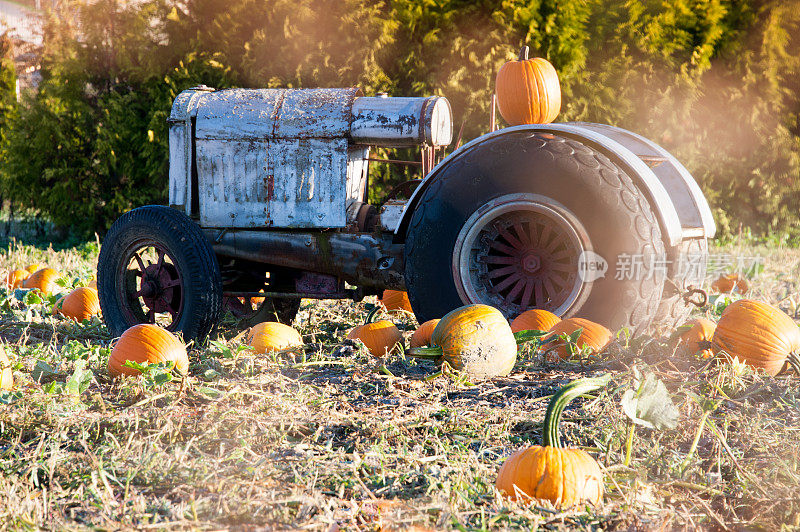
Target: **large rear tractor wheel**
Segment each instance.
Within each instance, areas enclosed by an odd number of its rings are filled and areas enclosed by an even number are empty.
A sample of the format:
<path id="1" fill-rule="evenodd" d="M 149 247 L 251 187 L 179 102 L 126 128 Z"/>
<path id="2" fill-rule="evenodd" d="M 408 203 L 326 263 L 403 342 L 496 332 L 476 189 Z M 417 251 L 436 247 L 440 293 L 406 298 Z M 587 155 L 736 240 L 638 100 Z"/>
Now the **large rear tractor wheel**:
<path id="1" fill-rule="evenodd" d="M 661 298 L 666 271 L 658 267 L 665 257 L 660 228 L 648 201 L 624 170 L 599 152 L 579 142 L 549 134 L 518 132 L 503 135 L 482 143 L 444 167 L 422 195 L 410 223 L 406 239 L 406 283 L 413 308 L 420 322 L 441 316 L 462 304 L 483 303 L 495 306 L 510 319 L 529 308 L 545 308 L 563 317 L 576 316 L 587 318 L 617 330 L 626 326 L 633 333 L 643 332 L 654 317 Z"/>

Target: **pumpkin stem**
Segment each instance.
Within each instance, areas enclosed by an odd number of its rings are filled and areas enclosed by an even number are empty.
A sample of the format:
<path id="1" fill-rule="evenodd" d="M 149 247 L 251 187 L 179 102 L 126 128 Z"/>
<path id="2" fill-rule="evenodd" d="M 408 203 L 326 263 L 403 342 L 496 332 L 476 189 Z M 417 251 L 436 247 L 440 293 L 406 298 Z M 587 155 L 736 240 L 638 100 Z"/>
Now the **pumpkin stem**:
<path id="1" fill-rule="evenodd" d="M 518 60 L 521 61 L 528 60 L 529 58 L 529 46 L 525 45 L 523 45 L 519 53 Z"/>
<path id="2" fill-rule="evenodd" d="M 442 356 L 443 352 L 442 348 L 437 346 L 433 346 L 429 347 L 422 347 L 407 349 L 404 355 L 417 358 L 437 358 Z"/>
<path id="3" fill-rule="evenodd" d="M 562 413 L 565 407 L 574 399 L 583 394 L 602 388 L 611 380 L 611 374 L 607 374 L 600 377 L 590 378 L 584 378 L 573 381 L 560 389 L 551 399 L 548 405 L 543 425 L 543 446 L 547 447 L 562 448 L 559 433 L 559 425 Z"/>
<path id="4" fill-rule="evenodd" d="M 800 353 L 790 353 L 786 360 L 789 366 L 800 376 Z"/>
<path id="5" fill-rule="evenodd" d="M 374 322 L 377 315 L 380 310 L 381 310 L 379 305 L 376 305 L 369 313 L 365 321 L 365 324 L 369 324 Z"/>

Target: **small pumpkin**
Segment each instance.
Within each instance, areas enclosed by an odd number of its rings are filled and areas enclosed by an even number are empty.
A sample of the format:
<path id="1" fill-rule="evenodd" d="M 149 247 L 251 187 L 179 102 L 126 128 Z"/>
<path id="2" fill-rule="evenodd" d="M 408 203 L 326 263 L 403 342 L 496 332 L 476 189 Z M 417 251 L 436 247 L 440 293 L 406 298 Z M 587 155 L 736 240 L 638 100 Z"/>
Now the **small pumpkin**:
<path id="1" fill-rule="evenodd" d="M 505 317 L 496 308 L 481 304 L 474 304 L 455 309 L 443 317 L 435 327 L 431 339 L 432 347 L 410 349 L 406 354 L 424 358 L 435 358 L 439 363 L 446 362 L 452 367 L 476 378 L 488 378 L 508 375 L 514 367 L 517 355 L 517 342 Z"/>
<path id="2" fill-rule="evenodd" d="M 406 291 L 402 291 L 387 289 L 383 291 L 380 301 L 383 304 L 387 311 L 401 310 L 413 313 L 409 299 Z"/>
<path id="3" fill-rule="evenodd" d="M 410 338 L 410 348 L 422 347 L 430 345 L 432 334 L 436 326 L 440 320 L 438 319 L 433 319 L 425 322 L 417 328 Z"/>
<path id="4" fill-rule="evenodd" d="M 698 354 L 703 358 L 709 358 L 714 355 L 711 346 L 711 341 L 717 324 L 707 318 L 699 317 L 688 322 L 679 328 L 684 331 L 680 334 L 678 346 L 690 354 Z"/>
<path id="5" fill-rule="evenodd" d="M 377 307 L 369 313 L 364 324 L 351 329 L 347 335 L 347 338 L 353 340 L 360 340 L 367 348 L 372 355 L 376 357 L 382 357 L 389 353 L 397 344 L 402 345 L 402 335 L 395 325 L 390 320 L 383 320 L 373 321 L 380 309 Z"/>
<path id="6" fill-rule="evenodd" d="M 146 363 L 174 362 L 176 370 L 184 375 L 188 370 L 189 362 L 185 346 L 175 335 L 160 326 L 152 324 L 140 324 L 127 329 L 121 336 L 114 347 L 109 358 L 108 367 L 110 375 L 114 377 L 125 375 L 139 375 L 139 370 L 124 366 L 126 361 Z"/>
<path id="7" fill-rule="evenodd" d="M 48 295 L 57 287 L 56 281 L 60 276 L 58 272 L 50 267 L 37 270 L 28 277 L 27 277 L 23 283 L 24 288 L 39 289 L 43 294 Z"/>
<path id="8" fill-rule="evenodd" d="M 41 268 L 41 265 L 37 263 L 33 263 L 26 267 L 26 271 L 30 274 L 34 273 L 35 272 Z"/>
<path id="9" fill-rule="evenodd" d="M 100 313 L 100 306 L 97 292 L 94 288 L 80 287 L 72 291 L 56 304 L 56 306 L 61 314 L 70 319 L 80 322 Z"/>
<path id="10" fill-rule="evenodd" d="M 561 318 L 549 311 L 542 309 L 529 309 L 517 316 L 511 323 L 512 332 L 516 333 L 524 330 L 547 331 L 557 323 L 561 321 Z"/>
<path id="11" fill-rule="evenodd" d="M 9 358 L 2 347 L 0 347 L 0 389 L 4 389 L 9 390 L 13 388 L 14 381 L 11 367 L 11 363 Z"/>
<path id="12" fill-rule="evenodd" d="M 254 348 L 255 353 L 263 353 L 281 350 L 304 345 L 303 339 L 298 331 L 287 325 L 277 322 L 264 322 L 256 325 L 252 328 L 247 338 L 247 343 Z"/>
<path id="13" fill-rule="evenodd" d="M 781 372 L 787 362 L 796 367 L 800 361 L 800 329 L 789 316 L 775 306 L 759 301 L 742 299 L 728 305 L 717 324 L 712 341 L 712 346 L 715 351 L 722 351 L 755 368 L 762 369 L 774 376 Z"/>
<path id="14" fill-rule="evenodd" d="M 5 284 L 8 289 L 17 289 L 22 285 L 24 281 L 30 274 L 28 271 L 19 269 L 9 271 L 6 279 Z"/>
<path id="15" fill-rule="evenodd" d="M 531 124 L 540 123 L 544 124 L 552 122 L 558 116 L 561 106 L 561 94 L 558 76 L 554 66 L 543 58 L 528 59 L 529 49 L 526 45 L 522 47 L 518 60 L 505 63 L 498 72 L 496 79 L 497 102 L 501 116 L 511 125 Z"/>
<path id="16" fill-rule="evenodd" d="M 568 508 L 586 501 L 596 505 L 602 501 L 603 493 L 603 476 L 598 464 L 589 454 L 578 448 L 563 448 L 559 435 L 559 424 L 561 415 L 566 405 L 576 397 L 603 387 L 610 381 L 610 374 L 602 377 L 579 379 L 562 388 L 552 397 L 546 412 L 543 427 L 542 446 L 534 446 L 515 452 L 501 466 L 496 481 L 496 489 L 514 501 L 521 493 L 533 499 L 548 500 L 558 507 Z"/>
<path id="17" fill-rule="evenodd" d="M 575 343 L 582 351 L 586 346 L 590 350 L 590 354 L 595 355 L 600 354 L 611 341 L 613 338 L 613 334 L 609 329 L 602 325 L 583 318 L 568 318 L 557 323 L 549 329 L 549 337 L 565 334 L 570 336 L 579 329 L 583 330 Z M 559 339 L 553 344 L 553 348 L 560 358 L 565 359 L 572 357 L 567 345 L 563 340 Z"/>
<path id="18" fill-rule="evenodd" d="M 723 275 L 711 283 L 711 290 L 722 293 L 731 293 L 735 288 L 738 293 L 743 295 L 747 293 L 749 289 L 749 284 L 747 280 L 735 273 L 731 274 Z"/>
<path id="19" fill-rule="evenodd" d="M 87 287 L 97 290 L 97 280 L 95 276 L 93 276 L 89 282 L 88 281 Z"/>

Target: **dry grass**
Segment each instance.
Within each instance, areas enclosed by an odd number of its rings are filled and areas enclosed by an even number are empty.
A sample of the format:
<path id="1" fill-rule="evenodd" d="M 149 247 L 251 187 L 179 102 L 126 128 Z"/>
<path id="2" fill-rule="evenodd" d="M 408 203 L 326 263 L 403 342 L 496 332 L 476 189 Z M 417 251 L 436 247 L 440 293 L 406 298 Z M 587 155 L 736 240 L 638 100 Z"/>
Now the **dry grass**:
<path id="1" fill-rule="evenodd" d="M 157 384 L 153 376 L 112 383 L 105 369 L 111 341 L 102 324 L 74 325 L 41 314 L 36 306 L 7 309 L 0 320 L 0 335 L 13 361 L 17 386 L 0 404 L 0 528 L 19 529 L 55 528 L 228 529 L 404 529 L 413 527 L 475 529 L 532 528 L 597 529 L 718 528 L 775 530 L 800 526 L 800 391 L 797 377 L 772 377 L 676 354 L 666 338 L 640 338 L 617 344 L 605 358 L 591 363 L 553 363 L 526 347 L 512 376 L 472 385 L 450 376 L 427 380 L 435 366 L 393 354 L 383 369 L 355 346 L 341 343 L 347 330 L 366 315 L 364 304 L 307 302 L 295 323 L 307 342 L 305 351 L 260 357 L 240 348 L 241 340 L 226 330 L 217 343 L 192 351 L 192 371 L 185 381 Z M 562 434 L 567 441 L 590 450 L 606 470 L 605 505 L 560 512 L 546 505 L 517 506 L 497 496 L 493 479 L 504 458 L 521 446 L 539 443 L 547 397 L 571 378 L 613 372 L 613 382 L 598 397 L 581 399 L 566 411 Z M 631 467 L 622 466 L 628 424 L 619 404 L 622 393 L 632 383 L 631 366 L 650 367 L 665 382 L 682 414 L 678 428 L 659 432 L 637 428 Z M 800 250 L 749 248 L 766 259 L 766 269 L 754 283 L 754 293 L 796 314 L 800 289 Z M 0 258 L 0 268 L 41 261 L 78 277 L 88 274 L 96 257 L 92 246 L 58 252 L 15 246 Z M 681 471 L 703 412 L 695 397 L 715 397 L 720 404 L 709 416 L 693 455 Z M 63 391 L 76 369 L 84 366 L 93 372 L 87 388 L 78 395 Z M 413 330 L 413 317 L 394 315 L 402 329 Z"/>

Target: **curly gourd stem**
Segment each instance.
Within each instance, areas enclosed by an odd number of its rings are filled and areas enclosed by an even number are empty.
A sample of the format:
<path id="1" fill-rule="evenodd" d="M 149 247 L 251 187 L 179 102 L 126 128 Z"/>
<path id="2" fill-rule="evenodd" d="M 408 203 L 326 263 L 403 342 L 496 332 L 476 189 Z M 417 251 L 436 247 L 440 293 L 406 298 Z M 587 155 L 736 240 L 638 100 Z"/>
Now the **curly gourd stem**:
<path id="1" fill-rule="evenodd" d="M 796 373 L 800 376 L 800 353 L 790 353 L 787 358 L 787 362 L 791 368 L 793 368 Z"/>
<path id="2" fill-rule="evenodd" d="M 529 58 L 529 46 L 525 45 L 523 45 L 519 53 L 518 60 L 521 61 L 528 60 Z"/>
<path id="3" fill-rule="evenodd" d="M 583 394 L 602 388 L 611 380 L 611 374 L 607 374 L 600 377 L 578 379 L 563 387 L 551 398 L 545 416 L 543 427 L 543 446 L 547 447 L 562 448 L 559 432 L 559 425 L 562 413 L 565 407 L 574 399 Z"/>
<path id="4" fill-rule="evenodd" d="M 375 306 L 369 313 L 365 321 L 365 324 L 369 324 L 374 322 L 377 315 L 380 311 L 380 306 Z"/>

